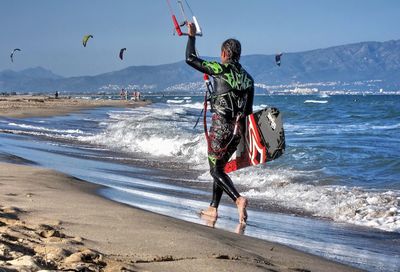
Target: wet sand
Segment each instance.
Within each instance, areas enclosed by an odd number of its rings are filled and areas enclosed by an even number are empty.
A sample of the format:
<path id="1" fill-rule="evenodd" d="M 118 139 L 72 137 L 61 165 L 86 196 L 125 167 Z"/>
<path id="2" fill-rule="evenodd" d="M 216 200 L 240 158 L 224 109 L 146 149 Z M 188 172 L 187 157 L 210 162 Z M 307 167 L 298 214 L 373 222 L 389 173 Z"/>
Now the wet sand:
<path id="1" fill-rule="evenodd" d="M 68 114 L 68 113 L 90 108 L 106 106 L 115 107 L 129 107 L 142 106 L 150 103 L 146 101 L 135 102 L 130 100 L 103 100 L 105 99 L 94 100 L 70 98 L 62 98 L 56 99 L 52 97 L 44 96 L 14 95 L 16 96 L 0 96 L 0 117 L 9 117 L 18 118 L 42 116 L 48 116 Z"/>
<path id="2" fill-rule="evenodd" d="M 50 170 L 34 167 L 0 163 L 0 269 L 11 269 L 5 271 L 37 271 L 41 269 L 63 270 L 70 269 L 80 270 L 85 267 L 94 271 L 277 271 L 358 271 L 349 267 L 339 264 L 277 244 L 160 215 L 134 208 L 105 199 L 94 194 L 100 187 Z"/>

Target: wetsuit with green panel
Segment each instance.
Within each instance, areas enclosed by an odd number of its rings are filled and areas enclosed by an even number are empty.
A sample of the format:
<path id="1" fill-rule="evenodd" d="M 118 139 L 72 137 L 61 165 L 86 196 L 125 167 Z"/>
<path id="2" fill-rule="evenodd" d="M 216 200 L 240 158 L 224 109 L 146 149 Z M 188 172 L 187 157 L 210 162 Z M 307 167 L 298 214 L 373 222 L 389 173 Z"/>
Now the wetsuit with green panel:
<path id="1" fill-rule="evenodd" d="M 195 37 L 189 36 L 186 51 L 186 62 L 195 69 L 212 77 L 214 82 L 210 100 L 212 116 L 212 122 L 209 133 L 209 143 L 208 158 L 210 166 L 210 172 L 214 180 L 213 189 L 213 197 L 210 206 L 217 208 L 224 190 L 234 202 L 240 195 L 234 186 L 231 180 L 224 170 L 226 164 L 235 151 L 240 140 L 240 134 L 234 134 L 235 126 L 239 115 L 240 123 L 244 124 L 245 116 L 252 113 L 252 107 L 254 95 L 254 82 L 252 78 L 245 70 L 238 61 L 229 61 L 223 64 L 214 61 L 212 62 L 200 59 L 196 54 L 195 43 Z"/>

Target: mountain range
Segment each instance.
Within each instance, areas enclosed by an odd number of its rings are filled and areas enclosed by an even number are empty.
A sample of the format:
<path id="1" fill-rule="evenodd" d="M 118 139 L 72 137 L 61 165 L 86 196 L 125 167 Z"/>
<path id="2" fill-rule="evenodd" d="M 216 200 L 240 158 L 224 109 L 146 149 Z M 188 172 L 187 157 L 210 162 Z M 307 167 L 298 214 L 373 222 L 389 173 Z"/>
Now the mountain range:
<path id="1" fill-rule="evenodd" d="M 400 91 L 400 39 L 383 42 L 364 42 L 294 53 L 283 53 L 280 67 L 275 65 L 275 55 L 249 55 L 241 57 L 241 63 L 252 75 L 258 87 L 271 91 L 302 87 L 313 88 L 320 90 L 338 90 L 383 91 Z M 17 72 L 10 70 L 0 71 L 0 92 L 52 92 L 56 90 L 67 92 L 104 92 L 117 91 L 122 88 L 131 89 L 137 89 L 147 92 L 175 92 L 196 91 L 202 89 L 201 74 L 188 66 L 184 61 L 174 63 L 150 66 L 131 66 L 121 70 L 92 76 L 63 77 L 41 67 L 32 68 Z M 217 58 L 205 58 L 215 60 Z"/>

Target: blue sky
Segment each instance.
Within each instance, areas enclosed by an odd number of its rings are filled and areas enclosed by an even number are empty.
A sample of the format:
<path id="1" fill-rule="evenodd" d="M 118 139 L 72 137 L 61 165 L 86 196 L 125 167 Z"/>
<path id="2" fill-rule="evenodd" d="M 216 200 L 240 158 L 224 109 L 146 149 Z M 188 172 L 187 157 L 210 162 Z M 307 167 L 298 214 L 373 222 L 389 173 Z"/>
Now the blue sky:
<path id="1" fill-rule="evenodd" d="M 121 69 L 133 65 L 151 65 L 168 63 L 183 60 L 186 40 L 172 35 L 172 24 L 166 0 L 0 0 L 0 71 L 10 69 L 18 71 L 30 67 L 41 66 L 63 76 L 92 75 Z M 198 39 L 197 45 L 200 55 L 218 56 L 221 42 L 227 38 L 234 37 L 242 42 L 243 54 L 273 54 L 278 51 L 295 52 L 363 41 L 386 41 L 400 38 L 400 1 L 394 0 L 189 0 L 190 5 L 196 14 L 204 31 L 204 36 Z M 84 34 L 93 34 L 94 39 L 89 41 L 88 47 L 84 48 L 81 43 Z M 10 63 L 10 51 L 18 46 L 23 52 L 17 52 L 14 63 Z M 124 62 L 117 58 L 119 48 L 127 48 Z M 170 0 L 179 16 L 176 0 Z"/>

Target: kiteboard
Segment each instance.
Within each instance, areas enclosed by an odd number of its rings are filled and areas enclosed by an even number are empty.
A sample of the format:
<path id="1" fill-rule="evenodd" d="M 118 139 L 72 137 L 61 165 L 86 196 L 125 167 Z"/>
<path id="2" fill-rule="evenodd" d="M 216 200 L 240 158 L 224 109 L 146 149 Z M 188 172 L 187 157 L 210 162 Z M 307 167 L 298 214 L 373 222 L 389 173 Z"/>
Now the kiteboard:
<path id="1" fill-rule="evenodd" d="M 256 112 L 246 117 L 245 126 L 244 130 L 241 134 L 241 139 L 236 151 L 232 156 L 225 167 L 225 172 L 228 173 L 250 166 L 261 164 L 274 160 L 281 156 L 285 150 L 285 139 L 282 118 L 280 111 L 277 108 L 269 107 Z"/>

